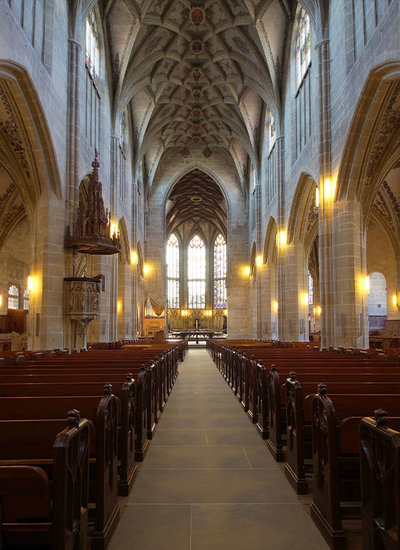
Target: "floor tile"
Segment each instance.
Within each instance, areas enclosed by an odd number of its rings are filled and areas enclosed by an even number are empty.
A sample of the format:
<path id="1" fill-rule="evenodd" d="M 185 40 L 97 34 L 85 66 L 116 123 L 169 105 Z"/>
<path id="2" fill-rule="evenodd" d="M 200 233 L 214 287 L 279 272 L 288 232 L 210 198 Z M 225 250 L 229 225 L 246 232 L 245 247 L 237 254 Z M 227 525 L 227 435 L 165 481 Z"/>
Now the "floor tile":
<path id="1" fill-rule="evenodd" d="M 191 550 L 242 550 L 246 548 L 253 550 L 328 550 L 328 546 L 312 522 L 301 504 L 247 504 L 243 505 L 192 505 L 192 527 Z"/>
<path id="2" fill-rule="evenodd" d="M 127 505 L 112 540 L 108 550 L 188 550 L 190 546 L 190 506 L 152 505 L 143 506 Z"/>

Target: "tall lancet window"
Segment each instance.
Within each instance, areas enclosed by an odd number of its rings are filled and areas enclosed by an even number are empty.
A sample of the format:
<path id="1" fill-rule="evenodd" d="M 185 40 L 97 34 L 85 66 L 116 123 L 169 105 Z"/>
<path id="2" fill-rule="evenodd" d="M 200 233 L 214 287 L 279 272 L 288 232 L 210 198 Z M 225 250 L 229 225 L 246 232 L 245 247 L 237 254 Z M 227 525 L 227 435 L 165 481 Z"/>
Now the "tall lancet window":
<path id="1" fill-rule="evenodd" d="M 214 243 L 214 308 L 227 308 L 227 303 L 226 278 L 227 268 L 226 242 L 222 234 L 219 234 Z"/>
<path id="2" fill-rule="evenodd" d="M 167 242 L 166 251 L 167 277 L 167 286 L 168 308 L 177 309 L 180 307 L 180 288 L 179 277 L 180 273 L 179 250 L 179 242 L 175 234 L 171 234 Z"/>
<path id="3" fill-rule="evenodd" d="M 297 88 L 300 87 L 311 61 L 310 34 L 310 19 L 306 12 L 302 8 L 298 24 L 298 30 L 296 44 L 296 80 Z"/>
<path id="4" fill-rule="evenodd" d="M 86 19 L 86 55 L 85 59 L 86 65 L 95 85 L 98 86 L 99 64 L 99 57 L 98 34 L 97 27 L 93 11 Z"/>
<path id="5" fill-rule="evenodd" d="M 206 268 L 205 251 L 205 242 L 196 234 L 191 240 L 188 246 L 188 309 L 205 309 Z"/>

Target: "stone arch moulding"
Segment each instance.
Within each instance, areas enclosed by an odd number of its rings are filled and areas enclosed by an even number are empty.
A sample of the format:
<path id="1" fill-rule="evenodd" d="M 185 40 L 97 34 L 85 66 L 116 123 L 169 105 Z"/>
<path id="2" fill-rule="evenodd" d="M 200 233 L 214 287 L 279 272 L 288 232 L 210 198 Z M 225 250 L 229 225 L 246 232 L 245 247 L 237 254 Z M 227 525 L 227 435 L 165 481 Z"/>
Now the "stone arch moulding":
<path id="1" fill-rule="evenodd" d="M 20 192 L 34 204 L 43 193 L 47 194 L 54 193 L 58 199 L 62 199 L 62 188 L 59 170 L 51 137 L 45 114 L 33 84 L 28 74 L 24 68 L 10 61 L 2 60 L 0 64 L 0 98 L 2 110 L 7 113 L 7 119 L 0 122 L 0 132 L 9 141 L 14 152 L 14 157 L 24 171 L 25 178 L 21 184 L 26 188 Z"/>
<path id="2" fill-rule="evenodd" d="M 273 261 L 276 254 L 276 246 L 277 228 L 277 224 L 274 218 L 272 216 L 269 221 L 267 229 L 264 243 L 263 258 L 263 264 L 269 264 Z"/>
<path id="3" fill-rule="evenodd" d="M 301 173 L 299 180 L 292 202 L 288 224 L 288 243 L 304 243 L 307 239 L 307 235 L 316 223 L 318 219 L 318 209 L 315 204 L 315 190 L 317 186 L 314 179 L 307 173 Z"/>
<path id="4" fill-rule="evenodd" d="M 255 275 L 256 271 L 256 250 L 257 252 L 256 244 L 257 243 L 253 242 L 250 259 L 250 275 L 253 276 Z"/>
<path id="5" fill-rule="evenodd" d="M 130 263 L 130 252 L 129 239 L 125 221 L 123 217 L 118 222 L 119 235 L 120 233 L 121 247 L 120 258 L 123 263 L 128 264 Z"/>
<path id="6" fill-rule="evenodd" d="M 388 159 L 391 155 L 387 150 L 392 144 L 392 137 L 398 129 L 400 121 L 400 111 L 394 107 L 400 93 L 400 63 L 397 59 L 379 66 L 371 71 L 366 81 L 354 114 L 343 150 L 344 151 L 338 171 L 336 190 L 337 199 L 360 200 L 363 206 L 364 213 L 368 212 L 384 175 L 382 168 L 388 172 Z"/>
<path id="7" fill-rule="evenodd" d="M 140 241 L 138 241 L 137 244 L 137 248 L 138 264 L 137 262 L 138 269 L 138 273 L 140 278 L 143 278 L 144 272 L 144 260 L 143 256 L 142 247 Z"/>
<path id="8" fill-rule="evenodd" d="M 163 192 L 163 211 L 165 212 L 166 206 L 166 202 L 175 184 L 186 174 L 196 169 L 203 171 L 206 174 L 218 185 L 223 195 L 227 205 L 227 209 L 228 221 L 232 203 L 235 199 L 244 201 L 244 197 L 241 189 L 239 183 L 233 182 L 230 178 L 229 183 L 224 181 L 224 178 L 219 175 L 216 171 L 202 162 L 195 161 L 183 165 L 177 172 L 175 167 L 169 167 L 173 172 L 168 173 L 169 170 L 161 176 L 157 175 L 162 171 L 160 166 L 157 171 L 152 188 L 150 193 L 154 192 L 156 187 L 162 188 Z M 237 193 L 231 193 L 234 188 Z"/>

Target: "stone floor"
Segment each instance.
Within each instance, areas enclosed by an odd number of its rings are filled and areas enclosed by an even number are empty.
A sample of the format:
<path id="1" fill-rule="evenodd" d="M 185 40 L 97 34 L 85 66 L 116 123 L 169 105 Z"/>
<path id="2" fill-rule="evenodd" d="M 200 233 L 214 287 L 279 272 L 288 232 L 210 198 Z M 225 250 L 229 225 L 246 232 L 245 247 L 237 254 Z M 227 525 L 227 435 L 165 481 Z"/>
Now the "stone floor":
<path id="1" fill-rule="evenodd" d="M 253 550 L 327 550 L 328 547 L 302 504 L 286 480 L 281 467 L 274 462 L 258 434 L 205 350 L 189 350 L 184 363 L 179 365 L 179 375 L 126 505 L 121 519 L 108 550 L 242 550 L 247 547 Z"/>

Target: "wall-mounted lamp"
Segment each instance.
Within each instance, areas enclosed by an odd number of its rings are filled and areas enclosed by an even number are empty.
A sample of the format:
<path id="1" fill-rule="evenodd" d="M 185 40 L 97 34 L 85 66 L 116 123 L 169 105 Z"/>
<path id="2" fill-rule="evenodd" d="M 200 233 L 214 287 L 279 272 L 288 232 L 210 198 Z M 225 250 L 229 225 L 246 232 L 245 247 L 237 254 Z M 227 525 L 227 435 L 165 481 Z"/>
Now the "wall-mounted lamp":
<path id="1" fill-rule="evenodd" d="M 392 300 L 393 306 L 397 307 L 398 303 L 397 298 L 397 294 L 395 294 L 392 296 Z M 0 304 L 1 306 L 1 301 Z"/>
<path id="2" fill-rule="evenodd" d="M 117 314 L 118 314 L 122 313 L 123 307 L 123 305 L 122 300 L 118 300 L 117 303 Z"/>
<path id="3" fill-rule="evenodd" d="M 244 267 L 243 268 L 243 275 L 248 277 L 249 275 L 250 277 L 250 266 L 246 266 Z"/>
<path id="4" fill-rule="evenodd" d="M 280 248 L 284 248 L 287 244 L 287 232 L 286 230 L 282 230 L 278 233 L 277 234 L 277 247 Z"/>
<path id="5" fill-rule="evenodd" d="M 314 314 L 318 316 L 322 315 L 321 314 L 321 306 L 316 306 L 314 309 Z"/>
<path id="6" fill-rule="evenodd" d="M 318 208 L 320 206 L 320 202 L 319 189 L 320 188 L 316 187 L 315 192 L 315 206 Z"/>
<path id="7" fill-rule="evenodd" d="M 229 310 L 225 309 L 224 308 L 223 313 L 226 317 L 228 315 L 228 311 Z"/>
<path id="8" fill-rule="evenodd" d="M 0 295 L 0 308 L 2 305 L 2 295 Z"/>
<path id="9" fill-rule="evenodd" d="M 263 257 L 262 255 L 258 255 L 256 259 L 256 263 L 258 267 L 261 267 L 263 264 Z"/>
<path id="10" fill-rule="evenodd" d="M 328 178 L 326 178 L 324 182 L 324 191 L 323 189 L 324 195 L 324 201 L 329 202 L 333 201 L 335 193 L 335 188 L 336 186 L 334 181 Z"/>
<path id="11" fill-rule="evenodd" d="M 113 238 L 117 238 L 118 236 L 118 223 L 115 222 L 110 224 L 110 237 Z"/>
<path id="12" fill-rule="evenodd" d="M 32 276 L 28 276 L 27 281 L 27 289 L 30 291 L 32 291 L 34 287 L 34 280 Z"/>
<path id="13" fill-rule="evenodd" d="M 207 317 L 211 317 L 213 313 L 213 311 L 211 310 L 205 310 L 205 314 Z"/>
<path id="14" fill-rule="evenodd" d="M 130 258 L 132 266 L 133 265 L 137 265 L 138 259 L 138 257 L 136 251 L 131 251 Z"/>
<path id="15" fill-rule="evenodd" d="M 147 275 L 150 271 L 150 266 L 148 264 L 144 264 L 143 267 L 143 271 L 144 275 Z"/>
<path id="16" fill-rule="evenodd" d="M 279 305 L 277 300 L 274 300 L 272 303 L 272 308 L 275 313 L 279 312 L 278 311 Z"/>
<path id="17" fill-rule="evenodd" d="M 309 304 L 309 297 L 307 292 L 303 292 L 302 294 L 301 292 L 300 299 L 301 303 L 305 306 L 308 306 Z"/>
<path id="18" fill-rule="evenodd" d="M 364 279 L 364 287 L 363 289 L 366 294 L 368 294 L 370 290 L 370 277 L 368 276 L 367 275 Z"/>
<path id="19" fill-rule="evenodd" d="M 186 310 L 181 310 L 181 312 L 180 312 L 182 317 L 184 317 L 188 316 L 188 311 Z"/>

